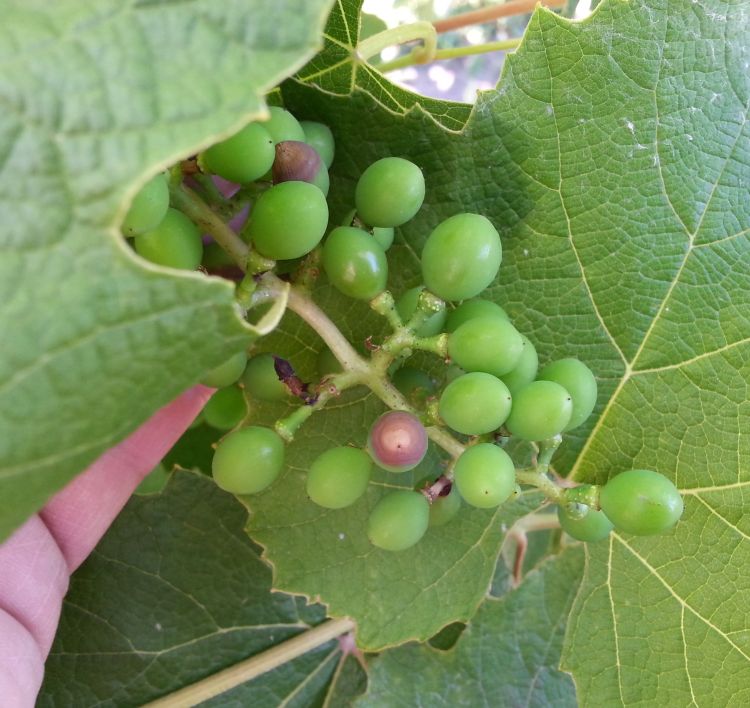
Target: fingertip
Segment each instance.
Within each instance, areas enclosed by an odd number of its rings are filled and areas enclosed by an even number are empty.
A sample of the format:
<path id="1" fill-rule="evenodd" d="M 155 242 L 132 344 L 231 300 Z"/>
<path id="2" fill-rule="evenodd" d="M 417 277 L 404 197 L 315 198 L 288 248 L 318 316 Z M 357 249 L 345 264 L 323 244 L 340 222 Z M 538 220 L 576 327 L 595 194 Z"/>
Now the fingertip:
<path id="1" fill-rule="evenodd" d="M 199 413 L 215 390 L 198 384 L 158 411 L 128 438 L 106 452 L 86 470 L 50 500 L 40 514 L 62 551 L 71 572 L 85 559 L 127 501 L 138 484 L 160 461 Z"/>

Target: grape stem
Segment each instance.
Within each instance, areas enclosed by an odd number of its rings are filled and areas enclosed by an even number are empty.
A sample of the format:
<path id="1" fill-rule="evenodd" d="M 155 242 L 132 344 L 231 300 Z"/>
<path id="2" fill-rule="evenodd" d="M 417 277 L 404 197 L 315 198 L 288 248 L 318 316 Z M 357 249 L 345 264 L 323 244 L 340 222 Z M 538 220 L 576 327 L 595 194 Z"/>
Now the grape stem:
<path id="1" fill-rule="evenodd" d="M 173 206 L 187 215 L 202 230 L 212 236 L 217 243 L 230 255 L 244 271 L 250 254 L 250 249 L 229 226 L 228 227 L 193 190 L 183 184 L 177 187 L 170 187 L 170 200 Z"/>
<path id="2" fill-rule="evenodd" d="M 316 398 L 314 403 L 303 405 L 299 407 L 288 416 L 277 421 L 274 427 L 277 433 L 288 443 L 292 443 L 295 434 L 301 425 L 314 413 L 323 408 L 331 398 L 335 398 L 342 392 L 360 383 L 362 378 L 349 370 L 325 378 L 316 389 Z"/>
<path id="3" fill-rule="evenodd" d="M 424 44 L 415 50 L 415 61 L 422 63 L 429 62 L 435 54 L 437 47 L 437 34 L 432 23 L 423 21 L 402 25 L 382 31 L 363 40 L 357 46 L 357 56 L 364 62 L 381 53 L 387 47 L 412 41 L 421 40 Z"/>
<path id="4" fill-rule="evenodd" d="M 515 38 L 481 44 L 449 48 L 437 50 L 429 61 L 445 60 L 480 54 L 485 54 L 496 51 L 515 50 L 521 44 L 521 38 Z M 424 63 L 420 51 L 413 50 L 408 53 L 391 61 L 373 65 L 379 72 L 384 73 Z"/>
<path id="5" fill-rule="evenodd" d="M 414 332 L 431 314 L 445 307 L 445 303 L 427 291 L 420 294 L 417 310 L 409 322 L 402 325 L 390 294 L 383 294 L 371 302 L 371 307 L 399 326 L 368 362 L 355 350 L 336 325 L 314 301 L 305 287 L 298 285 L 291 286 L 269 270 L 256 276 L 258 288 L 247 297 L 254 304 L 279 297 L 288 290 L 287 305 L 319 335 L 345 370 L 330 379 L 331 389 L 321 389 L 316 403 L 301 406 L 290 415 L 276 422 L 276 431 L 287 440 L 291 440 L 298 429 L 314 412 L 323 408 L 328 400 L 344 390 L 360 384 L 365 385 L 391 409 L 407 411 L 418 417 L 420 413 L 412 407 L 387 377 L 387 369 L 398 354 L 409 348 L 420 348 L 447 356 L 447 334 L 426 338 L 417 337 Z M 173 204 L 187 215 L 232 256 L 243 269 L 249 268 L 251 274 L 266 265 L 210 208 L 193 190 L 182 186 L 171 188 Z M 550 501 L 563 504 L 573 498 L 548 477 L 550 460 L 562 441 L 559 435 L 541 443 L 533 467 L 516 470 L 517 483 L 536 486 Z M 430 439 L 456 460 L 467 448 L 440 425 L 429 425 L 425 428 Z M 452 465 L 442 477 L 449 482 L 453 479 Z"/>

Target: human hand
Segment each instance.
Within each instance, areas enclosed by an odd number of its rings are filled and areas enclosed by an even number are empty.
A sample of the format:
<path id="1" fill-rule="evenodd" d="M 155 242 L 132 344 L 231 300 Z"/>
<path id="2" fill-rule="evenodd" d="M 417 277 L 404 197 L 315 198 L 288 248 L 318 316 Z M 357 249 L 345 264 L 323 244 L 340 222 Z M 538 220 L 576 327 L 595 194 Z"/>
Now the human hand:
<path id="1" fill-rule="evenodd" d="M 189 390 L 155 414 L 128 438 L 105 453 L 85 471 L 51 499 L 41 511 L 26 521 L 0 548 L 0 703 L 7 708 L 33 706 L 43 678 L 44 662 L 50 649 L 59 621 L 63 598 L 68 588 L 70 575 L 90 553 L 139 483 L 156 465 L 195 418 L 214 390 L 198 386 Z"/>

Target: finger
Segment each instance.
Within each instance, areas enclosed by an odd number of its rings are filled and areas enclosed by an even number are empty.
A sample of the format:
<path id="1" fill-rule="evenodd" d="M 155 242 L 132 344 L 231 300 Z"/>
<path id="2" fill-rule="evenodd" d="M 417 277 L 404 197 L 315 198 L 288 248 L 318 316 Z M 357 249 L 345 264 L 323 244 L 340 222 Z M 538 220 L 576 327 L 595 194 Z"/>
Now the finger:
<path id="1" fill-rule="evenodd" d="M 67 589 L 70 570 L 77 566 L 91 550 L 138 483 L 159 461 L 199 412 L 214 390 L 197 386 L 157 413 L 124 442 L 106 453 L 64 490 L 54 497 L 42 513 L 31 518 L 0 546 L 0 698 L 0 704 L 21 708 L 33 706 L 42 681 L 44 660 L 50 648 L 59 619 L 63 597 Z"/>
<path id="2" fill-rule="evenodd" d="M 42 682 L 44 657 L 39 647 L 24 626 L 9 614 L 0 610 L 0 697 L 4 706 L 12 706 L 16 708 L 32 708 Z"/>
<path id="3" fill-rule="evenodd" d="M 0 608 L 18 621 L 34 638 L 44 657 L 49 652 L 59 618 L 62 599 L 68 588 L 69 573 L 67 564 L 57 544 L 42 520 L 36 515 L 26 521 L 0 548 Z"/>
<path id="4" fill-rule="evenodd" d="M 215 389 L 197 385 L 156 413 L 130 437 L 105 453 L 87 470 L 50 500 L 40 514 L 59 546 L 71 573 L 86 558 L 128 499 L 137 485 L 156 465 L 198 414 Z"/>

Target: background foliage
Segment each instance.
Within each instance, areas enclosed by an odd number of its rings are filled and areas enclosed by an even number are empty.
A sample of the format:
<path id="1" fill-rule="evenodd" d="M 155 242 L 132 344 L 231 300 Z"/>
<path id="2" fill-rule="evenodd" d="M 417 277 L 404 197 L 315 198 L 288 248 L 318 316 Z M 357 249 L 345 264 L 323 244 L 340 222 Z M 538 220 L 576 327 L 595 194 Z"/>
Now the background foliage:
<path id="1" fill-rule="evenodd" d="M 398 293 L 417 282 L 420 246 L 437 221 L 462 209 L 484 213 L 500 228 L 506 255 L 493 295 L 538 347 L 542 362 L 574 354 L 594 368 L 600 384 L 599 408 L 591 424 L 571 435 L 554 466 L 577 480 L 602 482 L 621 469 L 650 466 L 674 480 L 684 495 L 687 512 L 674 531 L 653 540 L 622 536 L 545 561 L 513 594 L 484 602 L 504 531 L 518 514 L 538 504 L 531 496 L 497 512 L 470 511 L 402 556 L 387 556 L 365 545 L 363 519 L 385 488 L 413 481 L 383 474 L 352 510 L 323 514 L 300 496 L 307 461 L 330 444 L 360 443 L 380 406 L 372 397 L 356 390 L 304 427 L 281 482 L 249 501 L 249 531 L 273 567 L 273 588 L 321 600 L 331 614 L 355 617 L 360 645 L 371 651 L 429 636 L 456 619 L 470 624 L 449 654 L 412 647 L 387 650 L 371 663 L 370 701 L 404 680 L 398 657 L 408 654 L 430 677 L 467 662 L 516 663 L 513 676 L 490 686 L 511 703 L 528 684 L 527 701 L 571 700 L 569 682 L 556 672 L 559 650 L 583 705 L 655 704 L 744 705 L 748 700 L 748 526 L 742 511 L 748 485 L 748 262 L 750 151 L 747 122 L 750 92 L 747 6 L 741 2 L 642 0 L 603 3 L 591 19 L 573 25 L 544 10 L 534 14 L 521 49 L 508 60 L 498 88 L 482 94 L 473 108 L 426 99 L 403 91 L 351 57 L 357 31 L 357 2 L 337 3 L 328 23 L 323 51 L 281 88 L 285 104 L 301 118 L 322 120 L 332 126 L 338 144 L 330 194 L 334 221 L 350 208 L 357 175 L 372 161 L 389 153 L 410 158 L 424 169 L 429 196 L 420 215 L 400 231 L 391 259 L 391 288 Z M 7 532 L 97 454 L 246 339 L 231 310 L 229 288 L 197 276 L 177 276 L 138 264 L 117 245 L 111 230 L 139 179 L 224 134 L 261 109 L 257 95 L 309 55 L 322 5 L 302 22 L 272 23 L 291 52 L 279 58 L 241 32 L 268 20 L 259 3 L 228 5 L 221 11 L 198 3 L 129 5 L 119 12 L 60 6 L 46 25 L 35 12 L 10 5 L 32 31 L 18 37 L 0 33 L 6 63 L 24 58 L 37 76 L 61 77 L 50 93 L 6 78 L 0 85 L 4 103 L 17 108 L 0 118 L 1 192 L 16 196 L 2 242 L 0 327 L 15 334 L 0 369 L 0 410 L 4 430 L 0 475 L 0 532 Z M 159 82 L 143 86 L 173 113 L 99 112 L 103 105 L 119 105 L 114 62 L 101 61 L 87 86 L 99 99 L 94 110 L 65 100 L 62 88 L 89 75 L 72 70 L 84 39 L 125 26 L 142 30 L 151 11 L 169 22 Z M 46 697 L 67 690 L 56 662 L 111 697 L 111 667 L 97 684 L 85 670 L 126 640 L 99 630 L 82 633 L 69 605 L 52 661 Z M 211 540 L 206 494 L 189 497 L 204 480 L 180 474 L 163 496 L 134 503 L 104 544 L 117 560 L 147 509 L 163 506 L 163 514 L 203 518 L 202 542 Z M 280 681 L 284 689 L 248 688 L 259 695 L 287 696 L 310 675 L 308 705 L 322 704 L 338 655 L 324 648 Z M 291 314 L 262 348 L 283 351 L 309 379 L 322 342 Z M 343 300 L 322 283 L 315 297 L 355 344 L 384 330 L 365 306 Z M 97 552 L 75 583 L 81 606 L 108 621 L 153 601 L 152 591 L 129 608 L 85 586 L 110 582 Z M 524 642 L 550 649 L 519 658 L 501 641 L 478 645 L 511 620 L 524 623 Z M 145 627 L 117 667 L 145 665 L 147 653 L 174 646 Z M 206 648 L 191 635 L 186 665 L 219 667 L 237 659 L 231 640 L 217 663 L 205 662 Z M 321 616 L 288 597 L 282 618 L 312 624 Z M 149 79 L 135 42 L 118 46 L 123 63 Z M 227 61 L 217 70 L 198 65 L 186 80 L 187 57 L 217 53 Z M 147 690 L 170 691 L 157 662 Z M 34 193 L 56 206 L 37 215 L 26 195 Z M 233 592 L 222 627 L 236 626 Z M 260 566 L 250 544 L 243 543 L 247 568 Z M 69 315 L 50 324 L 48 301 Z M 65 30 L 75 41 L 50 44 L 49 35 Z M 272 420 L 282 409 L 252 412 L 254 420 Z M 202 588 L 198 569 L 179 581 Z M 120 679 L 138 696 L 140 678 Z M 581 589 L 570 594 L 583 556 Z M 62 407 L 72 415 L 62 421 L 48 411 Z M 177 372 L 165 387 L 161 365 Z M 251 58 L 259 76 L 241 74 Z M 261 610 L 241 622 L 259 625 Z"/>

